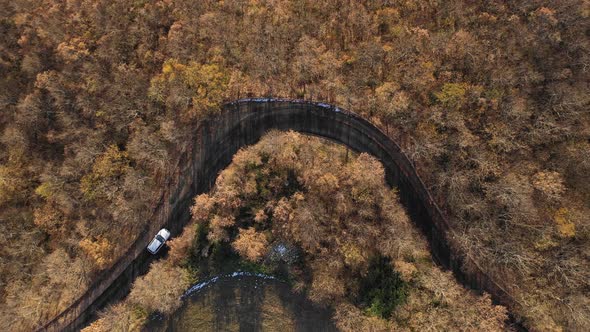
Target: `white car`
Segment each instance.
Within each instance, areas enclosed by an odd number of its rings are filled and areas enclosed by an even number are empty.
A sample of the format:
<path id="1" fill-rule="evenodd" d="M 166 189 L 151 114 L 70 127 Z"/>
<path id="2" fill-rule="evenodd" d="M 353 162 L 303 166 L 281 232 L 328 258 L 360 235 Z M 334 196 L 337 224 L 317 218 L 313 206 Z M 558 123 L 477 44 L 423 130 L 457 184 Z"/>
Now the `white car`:
<path id="1" fill-rule="evenodd" d="M 158 232 L 154 238 L 147 247 L 147 249 L 150 253 L 155 254 L 162 248 L 165 242 L 169 239 L 171 234 L 167 229 L 163 228 Z"/>

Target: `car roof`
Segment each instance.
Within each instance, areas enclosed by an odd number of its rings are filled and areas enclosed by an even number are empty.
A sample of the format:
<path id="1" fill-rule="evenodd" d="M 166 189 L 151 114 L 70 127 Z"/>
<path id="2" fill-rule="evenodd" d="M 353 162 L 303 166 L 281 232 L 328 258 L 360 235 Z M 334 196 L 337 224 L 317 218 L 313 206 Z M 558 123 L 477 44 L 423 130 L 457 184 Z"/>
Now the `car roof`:
<path id="1" fill-rule="evenodd" d="M 148 246 L 148 250 L 149 250 L 153 252 L 157 250 L 162 244 L 162 242 L 156 238 L 152 240 Z"/>

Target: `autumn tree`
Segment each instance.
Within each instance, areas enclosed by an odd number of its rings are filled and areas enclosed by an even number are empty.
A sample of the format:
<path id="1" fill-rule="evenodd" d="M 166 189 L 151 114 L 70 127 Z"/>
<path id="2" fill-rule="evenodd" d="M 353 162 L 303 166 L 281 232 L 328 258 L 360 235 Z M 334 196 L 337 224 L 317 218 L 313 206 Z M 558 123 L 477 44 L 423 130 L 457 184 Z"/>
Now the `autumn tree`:
<path id="1" fill-rule="evenodd" d="M 24 200 L 31 188 L 30 179 L 27 178 L 27 171 L 24 162 L 25 162 L 24 157 L 19 157 L 15 156 L 5 164 L 0 164 L 0 206 L 7 204 L 11 202 Z"/>
<path id="2" fill-rule="evenodd" d="M 238 236 L 232 244 L 232 247 L 242 256 L 252 261 L 257 261 L 265 254 L 267 247 L 268 243 L 266 237 L 263 233 L 256 232 L 256 231 L 253 227 L 245 229 L 240 229 Z"/>
<path id="3" fill-rule="evenodd" d="M 103 269 L 109 266 L 112 262 L 114 258 L 113 253 L 114 246 L 108 239 L 104 238 L 100 238 L 93 240 L 88 238 L 84 238 L 79 244 L 80 248 L 90 257 L 97 269 Z"/>
<path id="4" fill-rule="evenodd" d="M 113 200 L 117 191 L 121 189 L 121 182 L 119 181 L 129 169 L 129 159 L 126 151 L 122 151 L 116 146 L 112 145 L 107 148 L 105 152 L 97 158 L 92 167 L 92 172 L 86 175 L 82 179 L 80 188 L 86 199 L 91 200 Z"/>
<path id="5" fill-rule="evenodd" d="M 184 122 L 192 122 L 206 117 L 216 113 L 224 97 L 224 93 L 227 86 L 227 75 L 219 65 L 215 64 L 200 64 L 193 61 L 186 65 L 174 59 L 169 59 L 162 65 L 162 72 L 152 79 L 149 91 L 149 95 L 153 100 L 163 103 L 168 109 L 171 112 L 177 116 Z"/>
<path id="6" fill-rule="evenodd" d="M 158 312 L 169 314 L 181 305 L 180 297 L 189 285 L 187 273 L 182 269 L 175 267 L 164 261 L 160 261 L 152 264 L 148 273 L 144 276 L 137 279 L 134 284 L 129 295 L 129 302 L 144 308 L 148 313 Z"/>
<path id="7" fill-rule="evenodd" d="M 313 99 L 323 95 L 328 98 L 330 91 L 323 91 L 312 86 L 323 81 L 328 81 L 328 85 L 333 87 L 336 79 L 335 74 L 339 69 L 340 63 L 335 54 L 319 41 L 308 36 L 303 36 L 298 43 L 294 59 L 292 63 L 293 70 L 298 86 L 302 87 L 301 95 Z"/>

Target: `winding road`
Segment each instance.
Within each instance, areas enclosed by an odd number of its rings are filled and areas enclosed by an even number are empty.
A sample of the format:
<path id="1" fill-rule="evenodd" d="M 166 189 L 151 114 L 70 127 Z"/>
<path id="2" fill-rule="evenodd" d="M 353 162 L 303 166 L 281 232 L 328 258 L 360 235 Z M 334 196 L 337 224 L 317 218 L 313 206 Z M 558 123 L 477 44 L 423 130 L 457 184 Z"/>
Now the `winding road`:
<path id="1" fill-rule="evenodd" d="M 429 242 L 432 255 L 440 265 L 453 271 L 460 282 L 473 289 L 487 291 L 495 301 L 510 308 L 516 303 L 512 297 L 483 272 L 471 258 L 451 254 L 447 239 L 451 231 L 445 217 L 429 193 L 412 163 L 395 142 L 364 118 L 329 104 L 296 100 L 261 98 L 250 98 L 224 104 L 221 114 L 203 122 L 194 131 L 194 140 L 182 154 L 178 163 L 169 172 L 168 184 L 152 214 L 151 222 L 122 257 L 110 268 L 102 272 L 86 292 L 68 308 L 41 327 L 39 331 L 69 331 L 78 329 L 107 302 L 117 300 L 127 293 L 134 279 L 146 271 L 153 258 L 145 249 L 151 238 L 162 226 L 168 228 L 174 237 L 190 219 L 189 208 L 195 195 L 206 192 L 212 187 L 219 172 L 229 165 L 234 154 L 242 147 L 254 144 L 270 129 L 291 130 L 327 138 L 345 145 L 356 151 L 370 153 L 384 164 L 388 184 L 399 189 L 400 198 L 412 220 L 425 234 Z M 465 265 L 473 272 L 465 273 Z"/>

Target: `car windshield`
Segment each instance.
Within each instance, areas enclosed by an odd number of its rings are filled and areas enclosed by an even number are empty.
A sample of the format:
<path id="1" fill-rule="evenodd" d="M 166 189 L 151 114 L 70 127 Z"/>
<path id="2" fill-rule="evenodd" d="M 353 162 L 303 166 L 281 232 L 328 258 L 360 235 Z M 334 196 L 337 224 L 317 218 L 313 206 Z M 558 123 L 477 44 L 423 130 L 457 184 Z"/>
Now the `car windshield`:
<path id="1" fill-rule="evenodd" d="M 159 239 L 155 239 L 149 244 L 148 249 L 153 252 L 154 252 L 159 248 L 162 243 Z"/>

